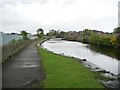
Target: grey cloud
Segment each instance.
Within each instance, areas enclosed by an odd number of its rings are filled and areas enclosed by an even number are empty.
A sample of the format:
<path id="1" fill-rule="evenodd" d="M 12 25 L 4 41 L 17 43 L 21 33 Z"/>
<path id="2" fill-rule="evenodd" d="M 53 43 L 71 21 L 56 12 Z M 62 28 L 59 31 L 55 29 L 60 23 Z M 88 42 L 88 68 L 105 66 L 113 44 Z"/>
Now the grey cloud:
<path id="1" fill-rule="evenodd" d="M 35 30 L 40 27 L 45 28 L 46 32 L 48 32 L 48 30 L 52 28 L 64 30 L 66 31 L 71 30 L 81 30 L 83 27 L 92 29 L 93 28 L 103 30 L 103 29 L 107 31 L 107 29 L 111 29 L 115 28 L 116 23 L 115 22 L 116 16 L 114 17 L 110 17 L 101 19 L 101 18 L 103 14 L 99 15 L 98 18 L 99 20 L 95 22 L 89 20 L 95 19 L 92 16 L 88 17 L 88 15 L 86 15 L 90 13 L 80 13 L 76 12 L 82 9 L 83 9 L 84 12 L 84 8 L 79 7 L 79 3 L 80 4 L 85 0 L 2 0 L 2 3 L 0 3 L 0 17 L 0 21 L 3 20 L 2 24 L 3 28 L 6 32 L 11 30 L 11 31 L 20 29 L 24 28 L 34 32 L 33 30 Z M 97 4 L 91 1 L 95 1 L 96 0 L 92 0 L 90 1 L 94 4 Z M 26 6 L 32 6 L 27 8 L 26 10 Z M 56 5 L 55 7 L 51 7 L 54 5 Z M 88 19 L 86 18 L 92 18 L 93 19 Z M 71 15 L 71 13 L 76 13 Z M 33 5 L 30 3 L 34 3 Z M 24 8 L 25 6 L 25 10 L 24 12 Z M 53 14 L 51 13 L 55 13 L 55 15 Z M 50 14 L 52 18 L 50 18 Z M 109 2 L 109 0 L 106 1 Z M 23 7 L 23 8 L 21 7 L 22 5 Z M 88 7 L 86 6 L 85 6 L 86 8 Z M 115 0 L 110 0 L 113 1 Z M 36 8 L 34 7 L 37 6 Z M 40 10 L 39 8 L 40 5 Z M 78 1 L 78 5 L 77 3 Z M 77 6 L 78 8 L 76 8 Z M 88 10 L 87 12 L 89 12 Z M 62 19 L 63 17 L 63 21 Z M 104 5 L 104 2 L 103 3 Z M 36 15 L 33 15 L 34 14 Z M 69 22 L 71 23 L 68 23 Z"/>
<path id="2" fill-rule="evenodd" d="M 24 4 L 28 4 L 37 2 L 43 4 L 47 2 L 49 0 L 3 0 L 2 3 L 3 5 L 7 4 L 11 5 Z"/>
<path id="3" fill-rule="evenodd" d="M 69 0 L 68 2 L 68 0 L 64 2 L 63 5 L 65 5 L 74 4 L 72 3 L 79 1 L 77 0 Z"/>
<path id="4" fill-rule="evenodd" d="M 17 16 L 15 19 L 10 18 L 12 19 L 8 19 L 8 18 L 3 20 L 2 23 L 3 26 L 7 26 L 16 25 L 20 25 L 24 23 L 25 25 L 25 21 L 20 19 L 19 17 L 17 20 Z"/>

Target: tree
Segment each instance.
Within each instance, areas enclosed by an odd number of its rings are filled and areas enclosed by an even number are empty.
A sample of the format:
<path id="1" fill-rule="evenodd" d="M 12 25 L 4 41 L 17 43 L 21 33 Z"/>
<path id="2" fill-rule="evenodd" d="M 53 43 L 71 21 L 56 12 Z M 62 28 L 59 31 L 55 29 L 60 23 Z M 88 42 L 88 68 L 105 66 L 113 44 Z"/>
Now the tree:
<path id="1" fill-rule="evenodd" d="M 118 27 L 114 29 L 113 33 L 115 33 L 117 37 L 118 48 L 119 46 L 120 48 L 120 27 Z"/>
<path id="2" fill-rule="evenodd" d="M 89 30 L 91 29 L 85 29 L 83 32 L 83 36 L 87 36 L 85 35 L 89 36 L 93 33 Z"/>
<path id="3" fill-rule="evenodd" d="M 40 27 L 37 31 L 37 34 L 38 38 L 42 38 L 44 35 L 44 30 L 41 28 Z"/>
<path id="4" fill-rule="evenodd" d="M 28 34 L 25 30 L 21 30 L 23 31 L 20 31 L 22 36 L 23 36 L 24 41 L 25 40 L 28 39 L 27 34 Z"/>
<path id="5" fill-rule="evenodd" d="M 119 33 L 120 35 L 120 27 L 118 27 L 114 29 L 113 33 Z"/>

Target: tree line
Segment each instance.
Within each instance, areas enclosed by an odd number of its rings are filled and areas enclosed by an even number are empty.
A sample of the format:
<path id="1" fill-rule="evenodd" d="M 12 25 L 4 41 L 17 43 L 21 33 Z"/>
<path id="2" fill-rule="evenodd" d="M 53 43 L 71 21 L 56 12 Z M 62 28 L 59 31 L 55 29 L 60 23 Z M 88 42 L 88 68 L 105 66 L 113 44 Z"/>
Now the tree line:
<path id="1" fill-rule="evenodd" d="M 36 33 L 37 32 L 36 36 L 39 38 L 45 37 L 44 36 L 44 30 L 41 28 L 37 29 Z M 22 35 L 24 40 L 30 39 L 28 38 L 28 34 L 29 34 L 26 30 L 22 30 L 21 32 L 20 30 L 20 35 Z"/>
<path id="2" fill-rule="evenodd" d="M 48 36 L 55 36 L 56 38 L 60 38 L 68 40 L 77 41 L 79 41 L 83 43 L 92 44 L 100 46 L 104 46 L 111 47 L 120 48 L 120 27 L 118 27 L 114 29 L 112 33 L 106 33 L 98 31 L 87 29 L 83 30 L 80 34 L 80 32 L 72 32 L 74 31 L 70 32 L 66 32 L 57 30 L 50 30 L 49 33 L 45 34 Z"/>
<path id="3" fill-rule="evenodd" d="M 66 32 L 58 30 L 53 30 L 55 29 L 50 30 L 45 36 L 44 31 L 42 28 L 37 29 L 36 33 L 37 32 L 36 36 L 39 38 L 42 38 L 46 36 L 51 37 L 60 38 L 68 40 L 79 41 L 83 43 L 92 44 L 100 46 L 114 47 L 117 48 L 119 47 L 120 49 L 120 27 L 118 27 L 114 29 L 112 33 L 106 33 L 95 30 L 86 29 L 82 31 L 76 32 L 77 31 Z M 28 39 L 27 35 L 29 34 L 24 30 L 22 31 L 21 32 L 22 37 L 23 35 L 23 39 Z"/>

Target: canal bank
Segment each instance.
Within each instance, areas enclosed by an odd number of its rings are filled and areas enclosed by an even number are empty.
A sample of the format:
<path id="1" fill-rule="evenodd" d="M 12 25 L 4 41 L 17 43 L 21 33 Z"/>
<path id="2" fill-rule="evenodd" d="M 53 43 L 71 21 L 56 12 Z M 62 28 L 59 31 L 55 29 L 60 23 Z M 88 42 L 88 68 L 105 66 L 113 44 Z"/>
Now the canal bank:
<path id="1" fill-rule="evenodd" d="M 75 57 L 77 61 L 78 61 L 83 64 L 87 67 L 92 71 L 99 73 L 98 77 L 102 79 L 99 80 L 103 83 L 104 83 L 105 86 L 111 88 L 117 88 L 118 86 L 119 79 L 119 75 L 114 74 L 108 71 L 107 71 L 104 69 L 93 63 L 92 63 L 87 59 L 82 58 L 82 59 Z M 54 48 L 56 48 L 60 50 L 58 51 L 63 50 L 60 48 L 64 46 L 62 46 L 64 41 L 60 42 L 60 43 L 58 42 L 62 40 L 59 39 L 59 40 L 55 41 L 57 40 L 51 40 L 50 43 L 46 43 L 48 44 L 48 47 L 45 46 L 45 41 L 42 45 L 42 47 L 48 49 L 48 51 L 51 51 L 55 53 L 63 55 L 65 55 L 67 54 L 64 52 L 60 52 L 58 53 L 56 49 L 56 52 L 55 50 L 51 50 Z M 71 49 L 73 48 L 70 48 L 70 46 L 71 46 L 74 44 L 70 45 L 70 43 L 69 43 L 69 48 Z M 53 46 L 56 45 L 59 44 L 59 46 Z M 54 47 L 51 49 L 50 50 L 50 47 Z M 68 52 L 71 52 L 69 49 Z M 66 46 L 65 49 L 67 49 Z M 71 56 L 69 55 L 67 55 L 67 56 Z M 82 47 L 84 47 L 83 45 Z"/>
<path id="2" fill-rule="evenodd" d="M 39 47 L 38 46 L 38 51 L 40 55 L 42 60 L 42 64 L 43 64 L 46 76 L 45 80 L 43 82 L 43 88 L 98 88 L 96 89 L 101 88 L 105 88 L 102 83 L 101 83 L 97 80 L 96 75 L 87 68 L 82 64 L 75 60 L 77 59 L 74 58 L 56 54 L 46 50 Z M 37 84 L 33 86 L 39 87 L 41 84 L 42 83 L 38 84 L 40 83 Z"/>
<path id="3" fill-rule="evenodd" d="M 92 47 L 88 44 L 84 44 L 79 42 L 75 42 L 69 41 L 58 39 L 51 39 L 47 41 L 43 43 L 42 42 L 42 47 L 48 49 L 48 50 L 58 54 L 63 54 L 67 56 L 70 56 L 81 59 L 85 59 L 90 62 L 102 68 L 107 71 L 116 75 L 119 74 L 120 70 L 118 69 L 118 65 L 120 62 L 119 56 L 120 52 L 118 52 L 114 51 L 117 53 L 113 53 L 115 52 L 110 48 L 104 49 L 103 47 L 99 48 L 94 47 L 94 48 Z M 113 55 L 111 58 L 111 56 L 106 54 L 107 53 Z M 103 51 L 103 52 L 100 51 L 104 50 Z"/>

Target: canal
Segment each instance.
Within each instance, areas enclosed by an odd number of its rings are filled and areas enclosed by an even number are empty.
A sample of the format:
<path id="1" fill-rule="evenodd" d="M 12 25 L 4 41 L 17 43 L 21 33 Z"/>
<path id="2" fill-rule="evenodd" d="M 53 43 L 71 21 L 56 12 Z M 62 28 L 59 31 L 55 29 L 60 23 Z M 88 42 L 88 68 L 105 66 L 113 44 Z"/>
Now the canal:
<path id="1" fill-rule="evenodd" d="M 82 59 L 85 59 L 90 62 L 104 69 L 105 70 L 117 75 L 117 74 L 120 74 L 119 71 L 120 73 L 120 70 L 117 68 L 119 68 L 120 56 L 120 50 L 106 47 L 100 47 L 87 44 L 85 44 L 78 42 L 69 41 L 58 39 L 51 39 L 47 41 L 45 41 L 42 45 L 42 47 L 48 49 L 48 50 L 58 54 L 63 54 L 67 56 L 70 56 Z"/>

